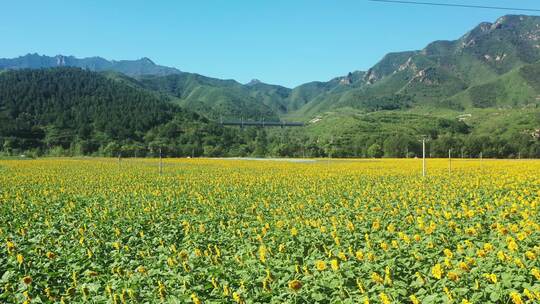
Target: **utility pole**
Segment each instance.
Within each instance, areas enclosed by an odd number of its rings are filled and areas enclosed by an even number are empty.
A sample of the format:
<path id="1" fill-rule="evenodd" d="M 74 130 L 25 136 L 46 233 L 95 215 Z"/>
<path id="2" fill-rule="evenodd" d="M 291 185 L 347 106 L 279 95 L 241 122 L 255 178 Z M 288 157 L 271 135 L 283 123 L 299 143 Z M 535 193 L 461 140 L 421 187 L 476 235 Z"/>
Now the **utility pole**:
<path id="1" fill-rule="evenodd" d="M 422 151 L 423 155 L 422 164 L 422 176 L 425 177 L 426 175 L 426 162 L 425 155 L 426 157 L 425 148 L 425 138 L 422 138 Z"/>
<path id="2" fill-rule="evenodd" d="M 159 157 L 160 161 L 159 168 L 159 174 L 162 175 L 163 171 L 162 153 L 162 150 L 160 146 L 159 151 Z"/>
<path id="3" fill-rule="evenodd" d="M 421 135 L 421 140 L 418 140 L 422 142 L 422 176 L 425 177 L 426 177 L 427 174 L 426 169 L 426 141 L 428 141 L 430 139 L 426 136 L 428 135 Z"/>
<path id="4" fill-rule="evenodd" d="M 448 154 L 449 162 L 448 173 L 451 174 L 452 164 L 451 153 L 451 149 L 449 149 Z"/>

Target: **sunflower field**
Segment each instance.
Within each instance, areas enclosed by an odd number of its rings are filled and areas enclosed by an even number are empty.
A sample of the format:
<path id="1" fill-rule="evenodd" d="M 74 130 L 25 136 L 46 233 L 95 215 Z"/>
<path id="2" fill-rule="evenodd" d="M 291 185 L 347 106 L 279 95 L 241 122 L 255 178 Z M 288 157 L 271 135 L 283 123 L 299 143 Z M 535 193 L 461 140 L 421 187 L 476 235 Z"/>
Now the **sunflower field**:
<path id="1" fill-rule="evenodd" d="M 450 172 L 447 160 L 428 159 L 428 176 L 421 177 L 421 160 L 316 160 L 304 162 L 221 159 L 166 159 L 159 174 L 159 159 L 124 159 L 68 159 L 0 160 L 0 303 L 385 303 L 540 303 L 540 161 L 520 160 L 454 160 Z"/>

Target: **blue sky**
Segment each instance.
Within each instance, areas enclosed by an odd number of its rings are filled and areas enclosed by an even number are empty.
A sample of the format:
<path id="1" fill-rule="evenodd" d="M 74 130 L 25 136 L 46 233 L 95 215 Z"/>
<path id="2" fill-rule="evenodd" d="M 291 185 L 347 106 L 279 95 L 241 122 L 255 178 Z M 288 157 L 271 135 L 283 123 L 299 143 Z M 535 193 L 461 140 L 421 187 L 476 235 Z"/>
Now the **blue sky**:
<path id="1" fill-rule="evenodd" d="M 245 82 L 255 78 L 267 82 L 291 87 L 314 80 L 327 80 L 354 70 L 366 70 L 389 52 L 423 48 L 430 41 L 444 39 L 456 39 L 482 21 L 493 21 L 500 16 L 517 12 L 492 10 L 415 6 L 377 3 L 364 0 L 348 1 L 295 0 L 249 1 L 234 0 L 182 1 L 96 0 L 92 1 L 64 0 L 32 1 L 3 1 L 0 16 L 1 57 L 15 57 L 29 53 L 74 55 L 78 57 L 99 56 L 109 59 L 133 59 L 148 57 L 159 64 L 176 67 L 184 71 Z M 529 7 L 540 9 L 539 0 L 445 0 L 439 1 L 466 4 Z"/>

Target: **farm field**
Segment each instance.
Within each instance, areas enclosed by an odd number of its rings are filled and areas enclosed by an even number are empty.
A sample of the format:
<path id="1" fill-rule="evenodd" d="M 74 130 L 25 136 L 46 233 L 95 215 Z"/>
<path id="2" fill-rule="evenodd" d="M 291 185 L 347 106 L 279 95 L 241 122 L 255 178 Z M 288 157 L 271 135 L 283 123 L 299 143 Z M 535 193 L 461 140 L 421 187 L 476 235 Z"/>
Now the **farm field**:
<path id="1" fill-rule="evenodd" d="M 156 159 L 67 159 L 0 160 L 0 303 L 385 303 L 538 303 L 540 299 L 540 161 L 524 160 L 453 160 L 451 174 L 446 159 L 428 159 L 428 177 L 421 177 L 421 160 L 320 160 L 308 162 L 262 161 L 230 159 L 165 159 L 162 176 Z"/>

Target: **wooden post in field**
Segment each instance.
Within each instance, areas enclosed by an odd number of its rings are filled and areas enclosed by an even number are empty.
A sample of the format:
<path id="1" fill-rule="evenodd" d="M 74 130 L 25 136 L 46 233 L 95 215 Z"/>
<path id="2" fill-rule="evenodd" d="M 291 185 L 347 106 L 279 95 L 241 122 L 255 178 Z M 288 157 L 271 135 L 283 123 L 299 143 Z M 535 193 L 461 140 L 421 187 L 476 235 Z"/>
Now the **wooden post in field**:
<path id="1" fill-rule="evenodd" d="M 427 135 L 421 135 L 421 139 L 417 139 L 422 143 L 422 176 L 425 177 L 427 176 L 426 159 L 426 141 L 430 139 L 429 138 Z"/>
<path id="2" fill-rule="evenodd" d="M 426 161 L 425 142 L 425 138 L 423 138 L 422 141 L 422 151 L 423 155 L 422 164 L 422 176 L 425 177 L 426 175 Z"/>
<path id="3" fill-rule="evenodd" d="M 159 174 L 162 175 L 163 171 L 162 153 L 162 149 L 160 147 L 159 152 L 159 157 L 160 161 L 159 166 Z"/>
<path id="4" fill-rule="evenodd" d="M 449 174 L 451 174 L 452 164 L 451 153 L 451 149 L 449 149 L 448 155 L 449 161 L 449 165 L 448 170 Z"/>
<path id="5" fill-rule="evenodd" d="M 118 156 L 118 165 L 120 169 L 121 166 L 121 153 L 119 153 Z"/>

